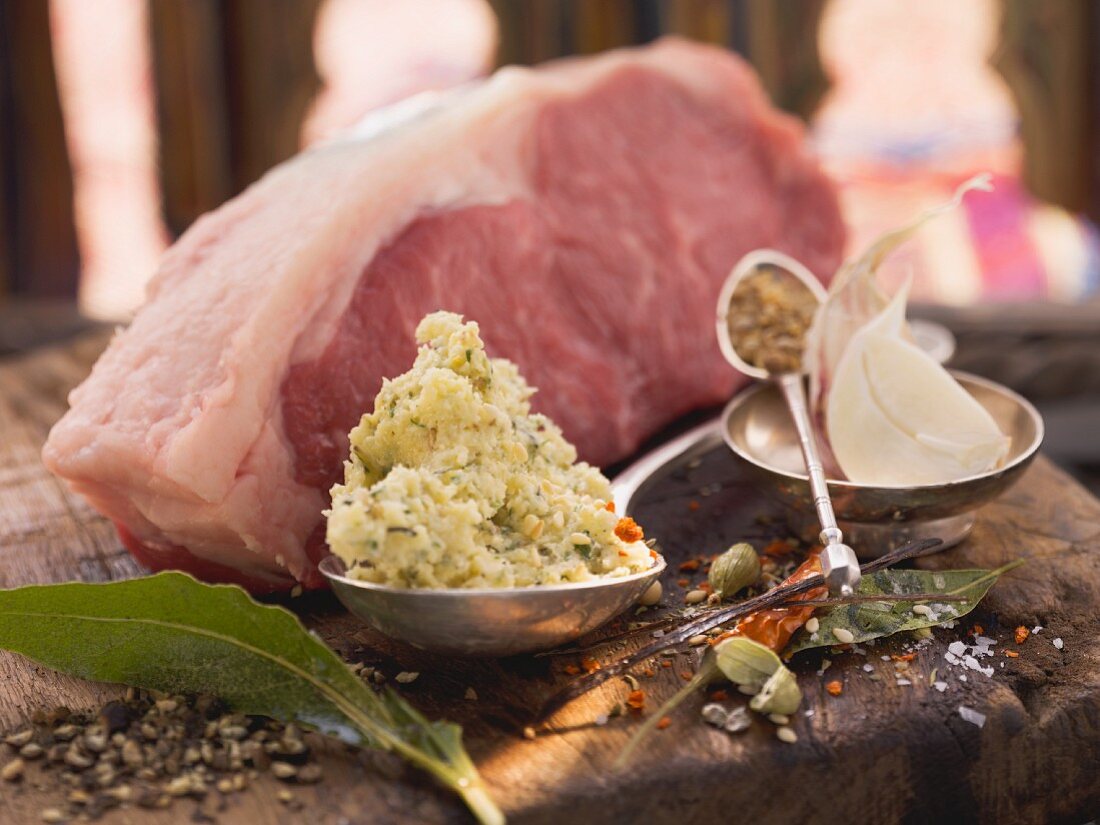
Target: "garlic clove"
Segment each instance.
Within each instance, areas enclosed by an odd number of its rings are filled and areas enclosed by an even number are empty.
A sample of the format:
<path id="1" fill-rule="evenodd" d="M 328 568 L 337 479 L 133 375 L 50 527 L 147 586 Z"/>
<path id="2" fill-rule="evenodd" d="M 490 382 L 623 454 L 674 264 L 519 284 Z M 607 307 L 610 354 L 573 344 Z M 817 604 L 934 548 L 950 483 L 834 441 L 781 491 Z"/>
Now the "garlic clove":
<path id="1" fill-rule="evenodd" d="M 838 364 L 826 404 L 826 430 L 833 455 L 848 479 L 856 483 L 889 486 L 944 483 L 995 468 L 1007 455 L 1009 442 L 988 412 L 937 362 L 905 337 L 905 304 L 909 290 L 906 285 L 897 293 L 884 310 L 854 335 Z"/>

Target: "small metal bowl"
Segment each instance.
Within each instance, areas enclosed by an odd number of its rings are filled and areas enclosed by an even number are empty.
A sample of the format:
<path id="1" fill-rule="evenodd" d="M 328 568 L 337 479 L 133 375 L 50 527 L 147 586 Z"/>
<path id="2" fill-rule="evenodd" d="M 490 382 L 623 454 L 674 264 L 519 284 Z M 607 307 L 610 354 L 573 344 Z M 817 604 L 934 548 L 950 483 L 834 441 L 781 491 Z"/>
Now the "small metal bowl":
<path id="1" fill-rule="evenodd" d="M 1036 409 L 1021 396 L 994 382 L 964 373 L 951 372 L 961 385 L 988 411 L 1011 442 L 1004 467 L 944 484 L 903 487 L 877 487 L 829 479 L 828 487 L 840 526 L 859 557 L 875 557 L 911 540 L 933 537 L 943 539 L 945 548 L 961 542 L 973 529 L 975 509 L 1001 494 L 1016 482 L 1036 454 L 1045 434 L 1042 420 Z M 816 534 L 816 516 L 802 464 L 796 432 L 780 392 L 772 384 L 757 384 L 740 393 L 727 405 L 722 416 L 721 434 L 729 448 L 760 480 L 765 489 L 779 498 L 790 509 L 791 525 L 800 536 Z"/>
<path id="2" fill-rule="evenodd" d="M 333 591 L 348 610 L 385 635 L 429 652 L 460 656 L 499 657 L 548 649 L 566 643 L 594 630 L 635 603 L 667 566 L 660 556 L 651 569 L 626 576 L 567 584 L 495 589 L 416 589 L 392 587 L 346 577 L 344 564 L 337 556 L 329 556 L 321 561 L 318 568 L 331 584 Z"/>

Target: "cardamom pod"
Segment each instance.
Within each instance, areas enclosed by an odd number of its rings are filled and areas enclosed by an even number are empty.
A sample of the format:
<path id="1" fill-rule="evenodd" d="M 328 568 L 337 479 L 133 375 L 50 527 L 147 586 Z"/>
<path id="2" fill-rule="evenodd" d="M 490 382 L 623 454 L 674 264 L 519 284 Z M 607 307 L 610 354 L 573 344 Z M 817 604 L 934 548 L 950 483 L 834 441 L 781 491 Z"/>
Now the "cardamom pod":
<path id="1" fill-rule="evenodd" d="M 753 640 L 743 637 L 733 637 L 718 644 L 713 648 L 719 670 L 729 679 L 747 692 L 755 694 L 750 701 L 750 708 L 761 713 L 771 713 L 790 714 L 797 710 L 801 700 L 801 693 L 794 675 L 772 650 Z"/>
<path id="2" fill-rule="evenodd" d="M 783 666 L 781 660 L 772 650 L 749 638 L 737 636 L 724 640 L 714 647 L 714 651 L 719 669 L 727 679 L 738 685 L 758 692 L 775 672 Z"/>
<path id="3" fill-rule="evenodd" d="M 781 664 L 779 668 L 775 671 L 755 696 L 750 701 L 749 705 L 752 710 L 767 714 L 779 714 L 790 715 L 796 711 L 801 701 L 801 693 L 794 675 L 788 668 Z"/>
<path id="4" fill-rule="evenodd" d="M 755 583 L 761 575 L 761 567 L 758 556 L 752 546 L 746 543 L 736 543 L 712 562 L 708 576 L 712 590 L 722 598 L 726 598 Z"/>

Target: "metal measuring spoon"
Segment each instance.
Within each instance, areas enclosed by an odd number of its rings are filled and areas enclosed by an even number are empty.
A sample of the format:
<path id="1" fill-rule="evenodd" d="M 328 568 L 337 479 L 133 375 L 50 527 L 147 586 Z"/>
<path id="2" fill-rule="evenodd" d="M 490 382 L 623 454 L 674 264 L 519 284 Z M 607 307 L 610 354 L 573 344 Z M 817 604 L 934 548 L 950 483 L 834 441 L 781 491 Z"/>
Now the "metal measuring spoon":
<path id="1" fill-rule="evenodd" d="M 825 289 L 802 264 L 785 254 L 769 249 L 761 249 L 748 254 L 735 266 L 720 292 L 717 309 L 717 336 L 724 357 L 739 372 L 756 379 L 775 381 L 783 393 L 797 431 L 815 506 L 821 526 L 820 539 L 824 547 L 820 560 L 826 584 L 832 595 L 851 595 L 861 580 L 859 564 L 852 548 L 845 544 L 834 514 L 822 463 L 816 446 L 805 394 L 800 356 L 806 330 L 787 333 L 777 338 L 777 347 L 789 362 L 792 344 L 799 357 L 789 364 L 782 364 L 783 358 L 775 358 L 778 368 L 771 370 L 749 362 L 735 346 L 731 331 L 731 321 L 737 330 L 745 331 L 758 325 L 760 319 L 746 316 L 736 305 L 740 287 L 747 288 L 746 278 L 762 277 L 770 279 L 775 289 L 805 290 L 817 305 L 825 301 Z M 790 294 L 804 302 L 807 295 Z M 758 340 L 751 343 L 753 347 L 761 346 Z M 750 345 L 741 341 L 742 350 Z"/>

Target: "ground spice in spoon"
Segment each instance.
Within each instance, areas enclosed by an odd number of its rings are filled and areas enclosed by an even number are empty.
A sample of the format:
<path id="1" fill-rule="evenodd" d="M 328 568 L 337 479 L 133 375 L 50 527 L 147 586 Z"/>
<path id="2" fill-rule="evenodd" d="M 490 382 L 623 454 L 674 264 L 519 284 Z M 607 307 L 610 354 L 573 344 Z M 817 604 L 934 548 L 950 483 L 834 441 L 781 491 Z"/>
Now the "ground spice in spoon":
<path id="1" fill-rule="evenodd" d="M 749 364 L 775 374 L 801 371 L 805 335 L 811 324 L 818 304 L 816 297 L 804 284 L 772 267 L 761 267 L 741 280 L 731 296 L 727 318 L 731 344 L 742 360 Z"/>

